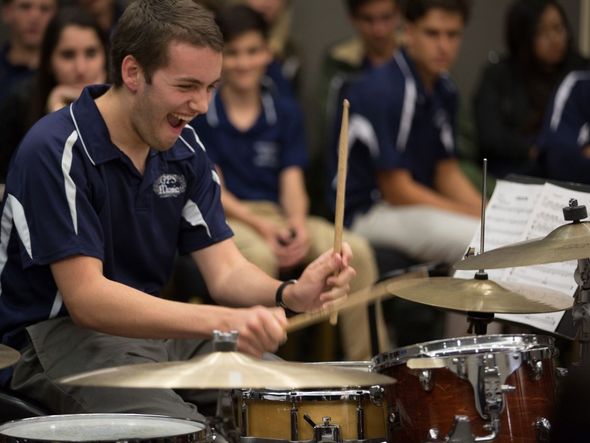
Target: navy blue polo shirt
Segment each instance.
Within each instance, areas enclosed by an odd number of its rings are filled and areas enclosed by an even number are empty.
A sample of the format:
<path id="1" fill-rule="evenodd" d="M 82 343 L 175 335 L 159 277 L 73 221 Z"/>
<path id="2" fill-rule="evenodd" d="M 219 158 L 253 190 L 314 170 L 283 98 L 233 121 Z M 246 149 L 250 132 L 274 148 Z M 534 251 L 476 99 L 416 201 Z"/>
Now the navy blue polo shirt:
<path id="1" fill-rule="evenodd" d="M 228 190 L 238 198 L 244 200 L 259 200 L 279 202 L 279 176 L 283 169 L 293 166 L 305 168 L 308 161 L 302 115 L 295 101 L 288 97 L 274 95 L 264 89 L 261 95 L 262 111 L 250 129 L 242 130 L 234 127 L 228 118 L 220 93 L 216 94 L 209 107 L 207 115 L 198 117 L 194 123 L 212 161 L 220 167 Z"/>
<path id="2" fill-rule="evenodd" d="M 574 71 L 566 76 L 556 91 L 547 113 L 538 143 L 541 158 L 547 178 L 580 183 L 590 184 L 590 159 L 582 155 L 582 149 L 590 144 L 590 71 Z"/>
<path id="3" fill-rule="evenodd" d="M 166 152 L 150 151 L 143 175 L 138 172 L 129 158 L 110 141 L 108 130 L 93 100 L 107 91 L 108 86 L 93 86 L 84 90 L 80 98 L 70 106 L 44 117 L 28 132 L 16 153 L 8 176 L 2 210 L 0 245 L 0 334 L 3 343 L 20 349 L 25 343 L 24 327 L 49 318 L 68 315 L 48 265 L 64 258 L 77 255 L 96 257 L 103 262 L 104 275 L 108 278 L 156 296 L 170 276 L 176 252 L 185 253 L 205 248 L 231 236 L 220 201 L 219 180 L 193 128 L 186 127 L 173 147 Z"/>
<path id="4" fill-rule="evenodd" d="M 350 226 L 355 215 L 366 212 L 380 197 L 377 181 L 377 172 L 401 169 L 408 170 L 415 181 L 432 188 L 437 162 L 455 155 L 455 120 L 458 103 L 457 89 L 447 76 L 440 76 L 431 92 L 426 91 L 416 71 L 414 64 L 405 51 L 397 51 L 392 60 L 381 67 L 373 70 L 349 86 L 344 95 L 350 102 L 348 173 L 347 177 L 345 223 Z M 335 146 L 329 161 L 330 177 L 334 177 L 331 186 L 332 195 L 331 202 L 332 208 L 334 204 L 337 164 L 337 146 Z"/>

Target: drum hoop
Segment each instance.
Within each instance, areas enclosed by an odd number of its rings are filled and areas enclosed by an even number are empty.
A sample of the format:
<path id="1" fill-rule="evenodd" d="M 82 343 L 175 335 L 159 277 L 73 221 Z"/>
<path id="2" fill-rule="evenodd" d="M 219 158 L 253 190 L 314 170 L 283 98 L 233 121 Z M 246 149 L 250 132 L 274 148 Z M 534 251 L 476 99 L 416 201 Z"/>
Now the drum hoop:
<path id="1" fill-rule="evenodd" d="M 303 391 L 277 391 L 265 389 L 259 390 L 246 390 L 241 393 L 244 400 L 286 402 L 325 401 L 357 401 L 363 397 L 371 397 L 371 391 L 363 388 L 358 389 Z"/>
<path id="2" fill-rule="evenodd" d="M 554 338 L 546 335 L 528 334 L 497 334 L 491 335 L 469 336 L 431 341 L 408 346 L 396 349 L 390 352 L 380 354 L 372 359 L 374 370 L 378 372 L 393 366 L 405 363 L 409 358 L 433 357 L 446 358 L 489 354 L 504 353 L 529 354 L 541 359 L 552 358 L 558 354 L 554 344 Z"/>
<path id="3" fill-rule="evenodd" d="M 125 440 L 126 442 L 141 441 L 153 441 L 165 439 L 171 439 L 185 435 L 194 435 L 198 441 L 206 441 L 210 435 L 210 429 L 204 421 L 185 418 L 172 417 L 163 415 L 151 414 L 125 413 L 86 413 L 82 414 L 69 414 L 29 417 L 17 420 L 13 420 L 0 425 L 0 436 L 6 437 L 6 441 L 54 442 L 60 441 L 53 438 L 32 438 L 16 437 L 2 433 L 17 426 L 30 424 L 34 423 L 53 422 L 58 419 L 63 420 L 82 420 L 90 418 L 103 419 L 149 419 L 164 420 L 170 422 L 179 422 L 183 424 L 198 424 L 203 427 L 200 429 L 196 429 L 192 432 L 148 438 L 130 438 Z M 104 439 L 106 440 L 92 440 L 95 441 L 105 441 L 112 442 L 113 440 Z"/>

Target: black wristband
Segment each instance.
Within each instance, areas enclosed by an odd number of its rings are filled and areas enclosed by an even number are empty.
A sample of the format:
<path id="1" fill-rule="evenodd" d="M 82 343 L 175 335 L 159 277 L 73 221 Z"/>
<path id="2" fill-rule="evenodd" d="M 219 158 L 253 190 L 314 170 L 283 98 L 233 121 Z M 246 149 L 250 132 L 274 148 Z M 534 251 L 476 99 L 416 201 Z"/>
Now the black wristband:
<path id="1" fill-rule="evenodd" d="M 290 309 L 285 303 L 283 299 L 283 293 L 286 286 L 297 283 L 297 280 L 293 279 L 282 282 L 277 289 L 275 295 L 275 302 L 276 306 L 283 308 L 289 314 L 296 314 L 296 312 Z"/>

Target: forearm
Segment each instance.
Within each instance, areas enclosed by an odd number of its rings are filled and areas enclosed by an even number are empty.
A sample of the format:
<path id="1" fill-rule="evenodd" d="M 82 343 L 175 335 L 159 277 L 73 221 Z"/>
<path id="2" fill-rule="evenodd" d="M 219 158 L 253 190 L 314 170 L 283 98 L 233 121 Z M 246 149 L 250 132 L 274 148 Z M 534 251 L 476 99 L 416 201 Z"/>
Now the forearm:
<path id="1" fill-rule="evenodd" d="M 243 204 L 237 197 L 224 188 L 223 188 L 221 201 L 228 218 L 232 218 L 241 221 L 259 232 L 263 230 L 263 225 L 265 221 L 260 217 L 250 210 L 248 206 Z"/>
<path id="2" fill-rule="evenodd" d="M 435 189 L 441 194 L 447 198 L 465 207 L 465 211 L 470 214 L 478 216 L 481 210 L 481 196 L 472 184 L 462 172 L 459 167 L 457 161 L 452 159 L 441 161 L 437 169 L 437 173 L 435 177 Z"/>
<path id="3" fill-rule="evenodd" d="M 292 167 L 287 169 L 281 174 L 280 183 L 280 204 L 283 210 L 285 217 L 293 224 L 304 224 L 309 210 L 309 200 L 305 188 L 303 173 L 299 167 Z"/>
<path id="4" fill-rule="evenodd" d="M 70 296 L 65 302 L 74 322 L 82 327 L 113 335 L 141 338 L 209 338 L 214 329 L 229 330 L 232 313 L 230 309 L 217 306 L 188 304 L 167 300 L 152 296 L 122 284 L 104 278 L 94 284 L 85 285 L 84 291 L 88 293 L 83 297 Z"/>

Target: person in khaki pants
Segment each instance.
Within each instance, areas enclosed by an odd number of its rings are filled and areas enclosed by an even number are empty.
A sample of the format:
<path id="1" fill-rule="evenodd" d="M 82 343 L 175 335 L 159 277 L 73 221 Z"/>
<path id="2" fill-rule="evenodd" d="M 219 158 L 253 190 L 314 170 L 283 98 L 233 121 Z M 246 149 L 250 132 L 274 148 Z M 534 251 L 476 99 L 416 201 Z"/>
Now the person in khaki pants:
<path id="1" fill-rule="evenodd" d="M 222 202 L 239 249 L 251 261 L 272 276 L 310 262 L 325 248 L 333 247 L 334 227 L 329 221 L 308 215 L 308 198 L 304 183 L 304 170 L 307 160 L 307 151 L 301 113 L 296 103 L 292 98 L 276 94 L 264 76 L 266 68 L 272 57 L 267 44 L 267 27 L 261 15 L 244 5 L 235 5 L 223 10 L 217 17 L 225 42 L 221 87 L 214 96 L 207 114 L 195 120 L 194 127 L 208 154 L 216 165 L 222 184 Z M 361 360 L 371 357 L 368 315 L 365 307 L 343 313 L 339 319 L 345 357 L 350 360 Z M 351 285 L 352 292 L 371 286 L 377 278 L 377 269 L 373 252 L 366 239 L 346 231 L 342 238 L 351 245 L 354 257 L 352 264 L 358 273 Z M 381 349 L 387 348 L 387 336 L 383 322 L 379 322 Z"/>

